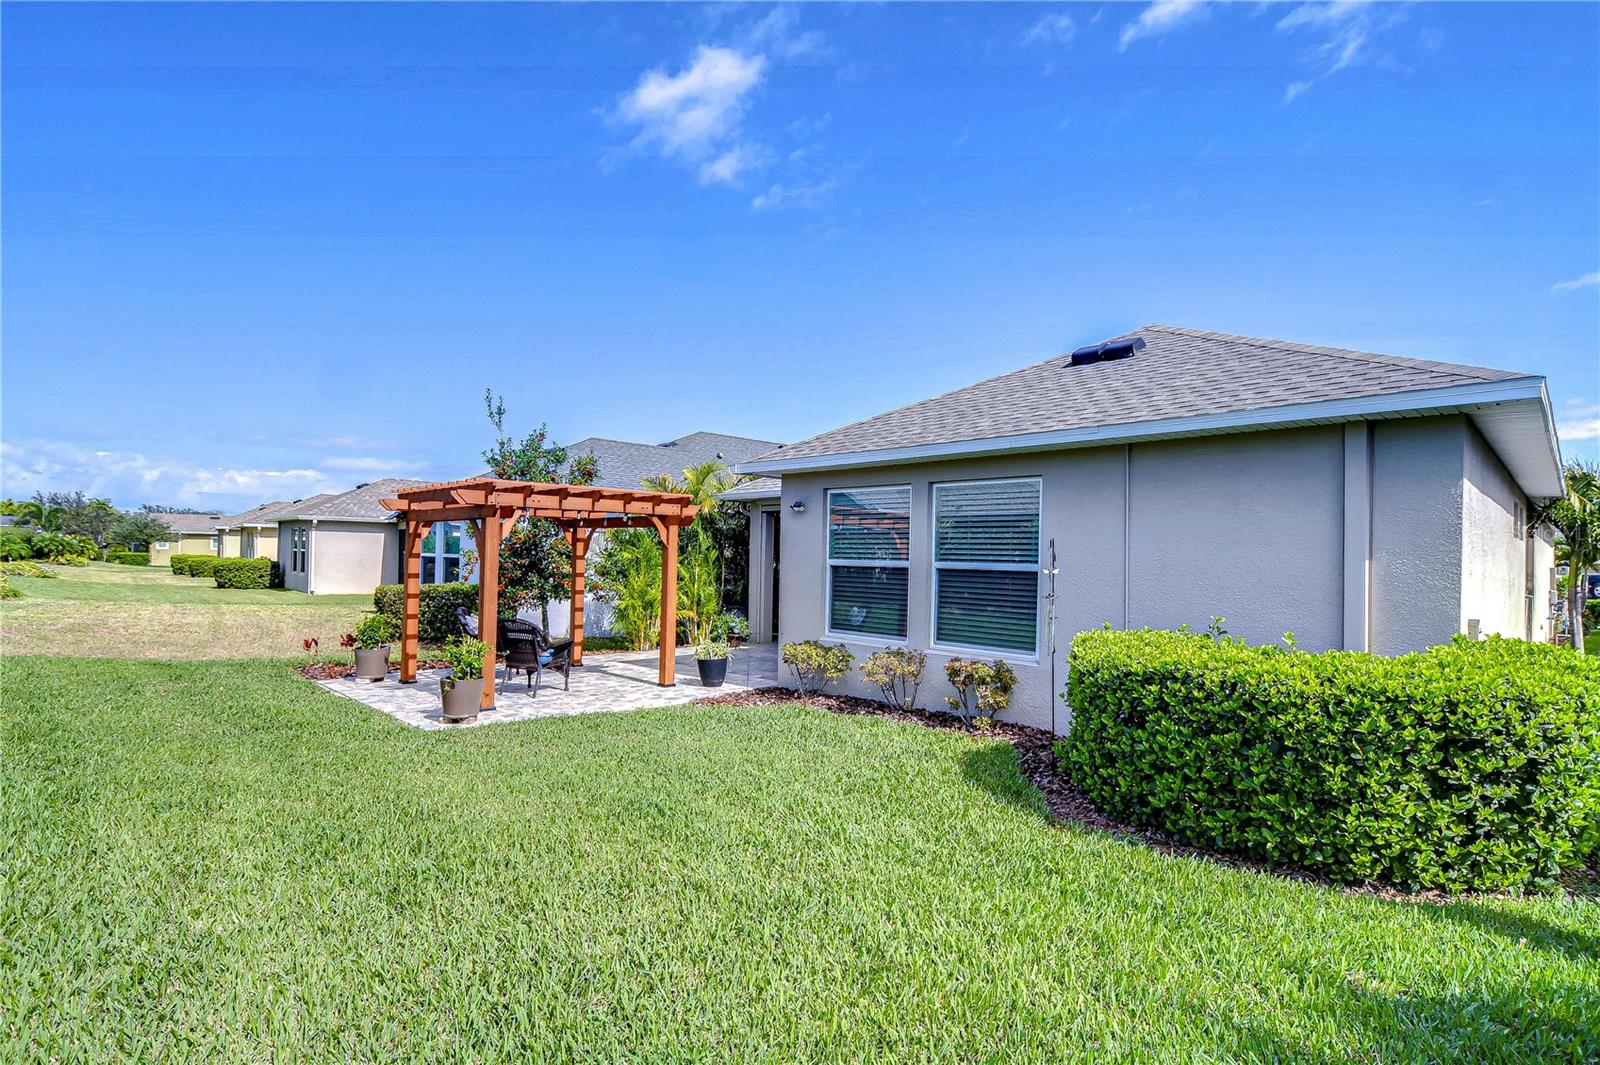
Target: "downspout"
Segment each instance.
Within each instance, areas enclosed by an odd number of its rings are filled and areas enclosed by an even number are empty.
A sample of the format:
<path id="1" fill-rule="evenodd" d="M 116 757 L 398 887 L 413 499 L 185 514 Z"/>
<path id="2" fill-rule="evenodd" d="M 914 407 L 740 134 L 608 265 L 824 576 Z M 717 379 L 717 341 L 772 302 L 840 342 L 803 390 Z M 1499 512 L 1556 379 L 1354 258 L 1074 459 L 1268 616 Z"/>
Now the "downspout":
<path id="1" fill-rule="evenodd" d="M 307 531 L 305 555 L 307 595 L 315 595 L 314 578 L 314 565 L 312 547 L 317 520 L 312 518 Z"/>
<path id="2" fill-rule="evenodd" d="M 1132 447 L 1131 443 L 1125 445 L 1124 515 L 1123 528 L 1123 592 L 1122 629 L 1128 629 L 1130 620 L 1131 578 L 1131 457 Z"/>

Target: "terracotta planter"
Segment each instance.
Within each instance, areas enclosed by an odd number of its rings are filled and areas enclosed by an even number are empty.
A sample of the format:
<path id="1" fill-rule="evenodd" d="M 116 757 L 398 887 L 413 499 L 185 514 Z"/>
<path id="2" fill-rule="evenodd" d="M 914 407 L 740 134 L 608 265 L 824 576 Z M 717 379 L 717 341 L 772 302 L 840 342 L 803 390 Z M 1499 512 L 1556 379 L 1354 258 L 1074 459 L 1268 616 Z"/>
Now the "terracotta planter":
<path id="1" fill-rule="evenodd" d="M 442 708 L 441 719 L 446 723 L 458 724 L 475 721 L 478 717 L 483 688 L 481 678 L 459 681 L 451 677 L 440 679 Z"/>
<path id="2" fill-rule="evenodd" d="M 383 680 L 387 674 L 389 665 L 390 646 L 386 644 L 375 649 L 355 649 L 355 675 L 359 678 L 374 682 Z"/>
<path id="3" fill-rule="evenodd" d="M 717 659 L 695 659 L 702 685 L 708 687 L 719 687 L 724 683 L 729 661 L 728 657 Z"/>

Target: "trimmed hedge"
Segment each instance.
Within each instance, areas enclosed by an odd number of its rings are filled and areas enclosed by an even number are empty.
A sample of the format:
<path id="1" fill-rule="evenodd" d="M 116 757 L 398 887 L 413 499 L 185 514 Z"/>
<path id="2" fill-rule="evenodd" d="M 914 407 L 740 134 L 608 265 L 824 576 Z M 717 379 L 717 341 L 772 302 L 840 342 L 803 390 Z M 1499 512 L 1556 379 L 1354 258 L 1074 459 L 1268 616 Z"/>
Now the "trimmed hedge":
<path id="1" fill-rule="evenodd" d="M 464 582 L 421 585 L 419 603 L 419 624 L 420 640 L 441 641 L 463 634 L 455 612 L 459 606 L 471 614 L 477 614 L 479 589 L 476 584 Z M 374 590 L 374 609 L 393 618 L 397 624 L 403 624 L 404 585 L 383 585 Z"/>
<path id="2" fill-rule="evenodd" d="M 134 566 L 148 566 L 150 559 L 149 552 L 138 552 L 122 550 L 107 551 L 106 560 L 111 563 Z"/>
<path id="3" fill-rule="evenodd" d="M 262 589 L 281 586 L 281 571 L 277 563 L 267 558 L 229 558 L 214 560 L 210 571 L 218 588 L 252 589 Z"/>
<path id="4" fill-rule="evenodd" d="M 1489 890 L 1548 886 L 1600 849 L 1600 663 L 1567 649 L 1506 639 L 1466 640 L 1395 658 L 1341 651 L 1308 654 L 1190 633 L 1093 631 L 1075 637 L 1069 662 L 1070 733 L 1056 745 L 1062 767 L 1096 804 L 1115 815 L 1195 843 L 1275 863 L 1295 864 L 1346 882 L 1381 880 L 1412 887 Z"/>
<path id="5" fill-rule="evenodd" d="M 208 577 L 212 575 L 212 570 L 218 560 L 216 556 L 196 554 L 177 554 L 171 556 L 172 573 L 195 577 Z"/>

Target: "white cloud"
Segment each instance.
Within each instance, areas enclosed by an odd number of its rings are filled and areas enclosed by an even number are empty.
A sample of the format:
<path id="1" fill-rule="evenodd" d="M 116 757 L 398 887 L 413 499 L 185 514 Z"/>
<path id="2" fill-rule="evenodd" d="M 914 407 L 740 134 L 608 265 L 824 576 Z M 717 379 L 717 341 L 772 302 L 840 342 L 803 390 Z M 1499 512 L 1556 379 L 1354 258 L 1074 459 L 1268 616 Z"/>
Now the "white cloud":
<path id="1" fill-rule="evenodd" d="M 824 36 L 820 31 L 798 31 L 799 16 L 797 8 L 792 5 L 781 5 L 775 8 L 744 33 L 743 39 L 749 50 L 760 51 L 785 59 L 795 59 L 825 51 Z"/>
<path id="2" fill-rule="evenodd" d="M 336 456 L 320 460 L 320 465 L 329 469 L 369 472 L 394 473 L 417 470 L 421 464 L 414 462 L 367 456 Z"/>
<path id="3" fill-rule="evenodd" d="M 799 182 L 786 185 L 773 183 L 766 191 L 752 198 L 751 207 L 757 211 L 788 208 L 814 209 L 822 205 L 826 198 L 839 183 L 835 178 L 816 182 Z"/>
<path id="4" fill-rule="evenodd" d="M 1043 15 L 1027 30 L 1022 39 L 1023 45 L 1040 44 L 1053 44 L 1062 45 L 1070 43 L 1075 37 L 1076 29 L 1074 21 L 1070 15 L 1061 13 Z"/>
<path id="5" fill-rule="evenodd" d="M 768 59 L 727 47 L 699 46 L 690 65 L 675 75 L 657 69 L 642 76 L 635 88 L 620 99 L 615 115 L 621 120 L 641 127 L 634 143 L 638 146 L 656 146 L 663 156 L 691 165 L 702 183 L 737 184 L 740 173 L 758 161 L 759 151 L 744 142 L 741 122 L 750 97 L 763 81 Z"/>
<path id="6" fill-rule="evenodd" d="M 91 496 L 107 496 L 126 508 L 149 502 L 163 502 L 236 509 L 273 499 L 295 498 L 330 490 L 350 488 L 321 470 L 309 468 L 270 469 L 211 466 L 171 459 L 153 459 L 138 452 L 90 451 L 57 441 L 24 445 L 0 444 L 7 493 L 14 496 L 30 495 L 36 491 L 81 489 Z"/>
<path id="7" fill-rule="evenodd" d="M 1200 0 L 1156 0 L 1142 11 L 1137 19 L 1124 26 L 1119 39 L 1119 50 L 1125 50 L 1134 42 L 1144 38 L 1160 36 L 1196 19 L 1204 14 L 1204 7 Z"/>
<path id="8" fill-rule="evenodd" d="M 1359 61 L 1383 32 L 1398 24 L 1405 17 L 1397 7 L 1375 5 L 1365 0 L 1336 0 L 1330 3 L 1303 3 L 1293 9 L 1275 24 L 1279 32 L 1305 31 L 1321 37 L 1306 55 L 1307 61 L 1320 68 L 1324 78 Z"/>
<path id="9" fill-rule="evenodd" d="M 1565 281 L 1552 285 L 1552 291 L 1560 293 L 1572 292 L 1583 288 L 1600 286 L 1600 271 L 1593 271 Z"/>
<path id="10" fill-rule="evenodd" d="M 1297 81 L 1290 84 L 1286 87 L 1284 100 L 1285 104 L 1293 102 L 1299 95 L 1303 93 L 1311 87 L 1312 83 L 1308 81 Z"/>
<path id="11" fill-rule="evenodd" d="M 1568 442 L 1600 440 L 1600 404 L 1581 401 L 1571 401 L 1564 405 L 1562 412 L 1558 419 L 1558 432 L 1562 441 Z"/>

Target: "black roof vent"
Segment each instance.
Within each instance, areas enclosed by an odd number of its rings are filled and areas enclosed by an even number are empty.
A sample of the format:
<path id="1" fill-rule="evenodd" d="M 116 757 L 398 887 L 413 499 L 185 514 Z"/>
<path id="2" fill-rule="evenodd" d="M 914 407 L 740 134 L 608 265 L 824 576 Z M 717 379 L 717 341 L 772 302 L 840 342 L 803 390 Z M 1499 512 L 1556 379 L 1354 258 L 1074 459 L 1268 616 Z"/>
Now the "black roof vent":
<path id="1" fill-rule="evenodd" d="M 1070 357 L 1070 365 L 1083 365 L 1126 358 L 1145 348 L 1146 344 L 1141 337 L 1131 337 L 1082 347 L 1073 351 Z"/>

